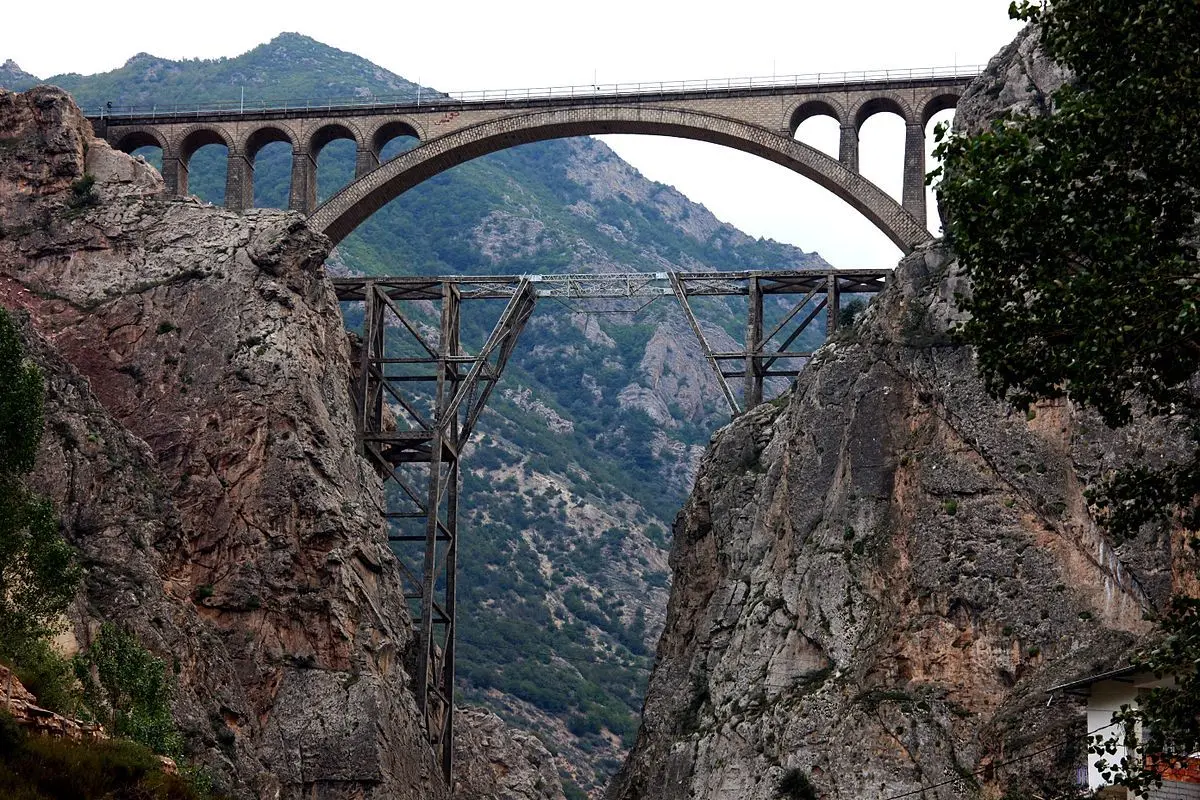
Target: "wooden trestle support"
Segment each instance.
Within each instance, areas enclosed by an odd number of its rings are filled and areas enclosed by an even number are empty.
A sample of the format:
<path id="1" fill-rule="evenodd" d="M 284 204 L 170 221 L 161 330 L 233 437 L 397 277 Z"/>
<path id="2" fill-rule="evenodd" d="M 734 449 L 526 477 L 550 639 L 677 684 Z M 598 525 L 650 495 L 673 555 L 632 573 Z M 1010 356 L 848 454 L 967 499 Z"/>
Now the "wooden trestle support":
<path id="1" fill-rule="evenodd" d="M 679 304 L 734 416 L 761 403 L 766 379 L 796 376 L 810 352 L 788 350 L 826 308 L 828 335 L 837 329 L 841 295 L 880 292 L 891 270 L 781 271 L 561 275 L 338 278 L 333 281 L 340 302 L 361 305 L 363 325 L 356 367 L 355 398 L 360 451 L 384 477 L 388 536 L 400 564 L 417 640 L 415 660 L 407 665 L 414 680 L 414 691 L 432 747 L 449 782 L 453 771 L 455 632 L 460 457 L 539 297 L 576 301 L 603 299 L 653 300 L 673 296 Z M 747 296 L 746 344 L 740 351 L 714 351 L 697 316 L 691 297 Z M 461 340 L 463 303 L 480 300 L 505 303 L 486 342 L 472 355 Z M 773 295 L 802 295 L 798 302 L 764 335 L 764 298 Z M 440 328 L 435 339 L 428 323 L 431 306 L 440 310 Z M 743 378 L 741 402 L 728 381 Z"/>

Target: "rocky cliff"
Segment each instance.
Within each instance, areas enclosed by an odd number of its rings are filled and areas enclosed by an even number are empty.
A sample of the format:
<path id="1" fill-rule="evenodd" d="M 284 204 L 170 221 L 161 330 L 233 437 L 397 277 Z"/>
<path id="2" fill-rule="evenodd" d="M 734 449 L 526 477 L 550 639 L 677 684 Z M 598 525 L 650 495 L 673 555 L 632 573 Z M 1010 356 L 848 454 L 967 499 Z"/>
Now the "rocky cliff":
<path id="1" fill-rule="evenodd" d="M 1055 786 L 1069 786 L 1086 742 L 1078 707 L 1059 695 L 1048 704 L 1048 687 L 1115 666 L 1148 627 L 1143 614 L 1163 601 L 1180 575 L 1181 545 L 1168 530 L 1144 530 L 1139 540 L 1115 546 L 1090 518 L 1082 490 L 1093 477 L 1137 454 L 1170 452 L 1174 434 L 1168 425 L 1138 425 L 1117 435 L 1067 404 L 1044 404 L 1022 414 L 988 397 L 975 374 L 972 351 L 952 340 L 956 293 L 969 291 L 947 249 L 937 244 L 906 258 L 858 324 L 823 347 L 787 398 L 747 414 L 715 436 L 690 499 L 675 523 L 672 595 L 637 742 L 608 796 L 615 799 L 929 798 L 1057 796 Z M 976 126 L 1005 108 L 1036 108 L 1062 75 L 1039 59 L 1033 42 L 1025 35 L 996 60 L 959 109 L 961 118 Z"/>
<path id="2" fill-rule="evenodd" d="M 403 664 L 411 629 L 397 569 L 380 523 L 380 481 L 356 455 L 349 389 L 348 345 L 335 297 L 322 269 L 329 245 L 292 214 L 265 211 L 239 216 L 193 201 L 165 201 L 156 171 L 92 138 L 90 128 L 65 92 L 44 87 L 19 95 L 0 90 L 0 305 L 23 312 L 25 343 L 47 380 L 47 431 L 33 484 L 56 502 L 65 532 L 86 566 L 85 584 L 72 615 L 73 646 L 86 647 L 102 621 L 118 621 L 172 667 L 177 680 L 173 711 L 191 756 L 215 773 L 219 788 L 239 798 L 437 798 L 449 795 L 421 732 Z M 537 796 L 562 796 L 556 782 Z M 463 797 L 489 796 L 466 786 Z"/>
<path id="3" fill-rule="evenodd" d="M 677 305 L 661 301 L 634 314 L 629 304 L 563 306 L 547 301 L 527 324 L 464 465 L 458 595 L 458 671 L 464 699 L 487 706 L 546 741 L 574 785 L 598 798 L 630 744 L 666 602 L 666 529 L 685 498 L 712 430 L 728 421 L 728 413 L 693 334 Z M 753 269 L 825 266 L 819 256 L 776 242 L 748 237 L 668 186 L 649 181 L 597 139 L 581 138 L 527 144 L 473 160 L 416 187 L 382 208 L 329 254 L 326 269 L 345 274 L 434 274 Z M 229 59 L 175 61 L 141 54 L 111 73 L 50 77 L 87 109 L 136 105 L 164 107 L 236 101 L 244 88 L 247 105 L 300 98 L 393 98 L 415 86 L 380 66 L 298 34 L 285 34 Z M 292 161 L 291 146 L 277 141 L 260 150 L 254 165 L 255 205 L 286 208 Z M 189 163 L 189 187 L 200 199 L 222 203 L 228 153 L 212 144 L 197 151 Z M 713 299 L 696 305 L 709 340 L 718 351 L 737 350 L 745 329 L 736 306 Z M 355 146 L 343 139 L 322 150 L 319 185 L 324 195 L 354 175 Z M 0 67 L 0 87 L 27 88 L 38 80 L 13 66 Z M 565 657 L 550 670 L 529 655 L 544 647 Z M 800 350 L 815 349 L 825 328 L 819 322 L 798 343 Z M 482 345 L 482 334 L 468 325 L 468 348 Z M 408 146 L 399 139 L 384 149 L 386 159 Z M 767 307 L 776 321 L 791 308 Z M 161 151 L 140 150 L 153 163 Z"/>

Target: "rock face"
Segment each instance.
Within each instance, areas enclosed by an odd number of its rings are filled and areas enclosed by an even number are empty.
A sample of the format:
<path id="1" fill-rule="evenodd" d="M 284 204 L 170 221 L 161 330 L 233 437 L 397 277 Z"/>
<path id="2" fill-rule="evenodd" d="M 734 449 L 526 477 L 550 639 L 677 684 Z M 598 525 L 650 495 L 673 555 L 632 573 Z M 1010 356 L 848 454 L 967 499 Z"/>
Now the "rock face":
<path id="1" fill-rule="evenodd" d="M 786 401 L 757 408 L 718 434 L 701 468 L 694 492 L 677 521 L 671 560 L 675 580 L 636 746 L 608 795 L 614 800 L 834 798 L 1057 796 L 1082 761 L 1085 725 L 1073 701 L 1045 694 L 1049 687 L 1116 666 L 1148 626 L 1142 615 L 1163 601 L 1184 571 L 1181 542 L 1167 530 L 1144 530 L 1139 540 L 1115 547 L 1090 518 L 1082 492 L 1089 480 L 1143 452 L 1167 452 L 1183 438 L 1166 423 L 1137 425 L 1118 434 L 1065 404 L 1046 404 L 1022 414 L 988 397 L 977 379 L 972 351 L 952 341 L 955 293 L 968 290 L 949 253 L 938 244 L 907 258 L 859 322 L 819 351 Z M 1029 76 L 1048 74 L 1030 60 L 1028 35 L 1004 53 L 960 114 L 974 125 L 1013 105 Z"/>
<path id="2" fill-rule="evenodd" d="M 437 798 L 447 793 L 423 739 L 403 664 L 410 628 L 398 572 L 379 520 L 379 480 L 355 454 L 347 348 L 335 297 L 321 270 L 328 243 L 305 227 L 299 216 L 271 211 L 237 216 L 191 201 L 163 202 L 157 172 L 97 141 L 65 92 L 41 87 L 20 96 L 0 91 L 0 304 L 27 312 L 26 341 L 48 376 L 47 434 L 34 483 L 58 504 L 66 533 L 89 567 L 73 633 L 84 646 L 103 620 L 120 621 L 175 669 L 179 679 L 174 711 L 191 749 L 235 796 L 283 798 Z"/>
<path id="3" fill-rule="evenodd" d="M 563 800 L 565 796 L 553 757 L 540 740 L 533 736 L 510 729 L 496 714 L 481 708 L 467 708 L 456 711 L 455 774 L 454 800 L 481 800 L 488 797 L 497 800 Z"/>
<path id="4" fill-rule="evenodd" d="M 1051 95 L 1070 80 L 1070 72 L 1047 57 L 1040 47 L 1040 33 L 1035 26 L 1027 26 L 1016 39 L 993 58 L 981 76 L 970 86 L 956 109 L 954 126 L 958 130 L 973 134 L 981 132 L 993 121 L 1007 115 L 1036 115 L 1050 113 L 1053 106 Z"/>

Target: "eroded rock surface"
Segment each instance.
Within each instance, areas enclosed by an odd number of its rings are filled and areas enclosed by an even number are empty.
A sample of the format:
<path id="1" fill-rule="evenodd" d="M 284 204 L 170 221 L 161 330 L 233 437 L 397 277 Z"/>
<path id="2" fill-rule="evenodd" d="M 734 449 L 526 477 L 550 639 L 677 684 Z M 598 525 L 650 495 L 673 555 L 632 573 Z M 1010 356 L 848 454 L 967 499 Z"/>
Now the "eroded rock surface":
<path id="1" fill-rule="evenodd" d="M 1070 80 L 1072 73 L 1047 57 L 1040 45 L 1041 35 L 1035 26 L 1027 26 L 1014 40 L 991 60 L 981 76 L 969 87 L 956 110 L 954 125 L 956 129 L 973 135 L 984 130 L 994 121 L 1009 115 L 1038 115 L 1051 113 L 1053 107 L 1052 94 Z"/>
<path id="2" fill-rule="evenodd" d="M 347 344 L 335 298 L 321 268 L 329 243 L 307 229 L 298 215 L 265 211 L 236 215 L 192 201 L 163 201 L 157 172 L 98 141 L 67 95 L 45 86 L 22 95 L 0 91 L 0 304 L 28 312 L 27 340 L 47 374 L 49 430 L 35 483 L 58 503 L 68 536 L 87 562 L 86 590 L 78 608 L 75 635 L 85 645 L 103 619 L 131 626 L 180 676 L 175 712 L 193 753 L 217 773 L 222 785 L 241 798 L 437 798 L 447 793 L 421 733 L 403 664 L 410 628 L 398 572 L 380 523 L 380 481 L 355 454 Z"/>
<path id="3" fill-rule="evenodd" d="M 1117 549 L 1106 540 L 1087 513 L 1082 492 L 1088 479 L 1169 433 L 1149 426 L 1117 436 L 1062 404 L 1041 405 L 1028 417 L 988 398 L 975 377 L 971 351 L 952 344 L 946 332 L 958 283 L 948 254 L 935 248 L 907 259 L 859 327 L 822 350 L 785 404 L 762 406 L 718 434 L 675 530 L 672 595 L 638 740 L 611 798 L 773 799 L 791 772 L 800 771 L 825 797 L 887 796 L 937 785 L 927 797 L 967 797 L 982 784 L 1004 789 L 1036 775 L 1067 777 L 1078 750 L 1063 746 L 1001 771 L 990 767 L 1039 743 L 1080 739 L 1078 709 L 1061 698 L 1047 708 L 1046 688 L 1112 666 L 1148 628 L 1142 614 L 1164 598 L 1172 583 L 1172 541 L 1161 531 Z"/>
<path id="4" fill-rule="evenodd" d="M 807 785 L 823 798 L 1058 796 L 1082 761 L 1085 724 L 1075 703 L 1058 695 L 1048 704 L 1047 688 L 1115 666 L 1148 629 L 1144 613 L 1160 605 L 1184 573 L 1181 542 L 1168 530 L 1144 530 L 1139 540 L 1115 546 L 1090 517 L 1082 490 L 1098 475 L 1144 453 L 1166 453 L 1183 438 L 1166 420 L 1115 432 L 1064 403 L 1041 404 L 1026 415 L 988 397 L 976 375 L 973 352 L 952 340 L 956 293 L 969 290 L 948 250 L 934 244 L 906 259 L 859 322 L 821 349 L 788 397 L 750 412 L 718 434 L 702 465 L 696 486 L 674 529 L 672 594 L 636 746 L 608 795 L 615 800 L 764 800 L 805 795 Z M 960 108 L 960 121 L 975 127 L 1011 109 L 1032 110 L 1063 77 L 1025 34 L 996 60 Z"/>
<path id="5" fill-rule="evenodd" d="M 482 708 L 464 708 L 456 711 L 455 782 L 454 800 L 564 800 L 565 796 L 553 757 L 542 742 L 534 736 L 511 729 L 494 713 Z"/>

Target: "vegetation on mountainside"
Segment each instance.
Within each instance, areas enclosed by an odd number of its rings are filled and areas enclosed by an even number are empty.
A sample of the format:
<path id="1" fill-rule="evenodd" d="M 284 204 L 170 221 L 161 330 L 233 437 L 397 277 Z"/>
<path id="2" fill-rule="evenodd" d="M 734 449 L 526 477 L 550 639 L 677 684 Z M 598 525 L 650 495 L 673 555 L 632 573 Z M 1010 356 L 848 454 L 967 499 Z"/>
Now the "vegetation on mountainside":
<path id="1" fill-rule="evenodd" d="M 71 672 L 69 662 L 50 648 L 49 639 L 59 628 L 59 619 L 73 597 L 81 575 L 70 548 L 61 536 L 52 504 L 25 488 L 22 478 L 32 471 L 42 433 L 44 387 L 39 369 L 25 359 L 15 324 L 5 310 L 0 307 L 0 661 L 9 664 L 20 679 L 51 708 L 67 710 L 71 704 Z"/>
<path id="2" fill-rule="evenodd" d="M 112 734 L 130 739 L 160 754 L 176 756 L 182 754 L 182 741 L 173 721 L 169 702 L 172 688 L 167 676 L 165 664 L 142 647 L 134 635 L 106 622 L 89 648 L 74 659 L 75 672 L 83 688 L 83 703 L 93 717 L 101 720 Z"/>
<path id="3" fill-rule="evenodd" d="M 74 73 L 53 76 L 44 81 L 70 91 L 86 113 L 95 113 L 108 102 L 117 110 L 123 107 L 194 107 L 207 104 L 245 102 L 247 108 L 299 100 L 321 103 L 335 99 L 404 96 L 414 94 L 418 85 L 379 68 L 357 56 L 316 42 L 298 33 L 282 33 L 271 41 L 236 57 L 207 60 L 193 59 L 173 61 L 142 53 L 130 58 L 122 68 L 107 73 L 85 76 Z M 279 70 L 280 62 L 290 62 L 291 70 Z"/>
<path id="4" fill-rule="evenodd" d="M 1039 23 L 1047 52 L 1075 73 L 1075 81 L 1054 95 L 1054 115 L 1005 119 L 976 137 L 953 136 L 939 145 L 946 172 L 938 192 L 949 217 L 948 234 L 973 285 L 962 305 L 972 316 L 961 332 L 977 348 L 980 370 L 990 390 L 1020 407 L 1042 398 L 1067 398 L 1097 411 L 1110 426 L 1124 426 L 1138 413 L 1169 419 L 1192 436 L 1191 456 L 1166 465 L 1131 464 L 1094 489 L 1090 498 L 1115 535 L 1127 535 L 1147 521 L 1166 518 L 1194 534 L 1200 527 L 1200 403 L 1194 380 L 1200 363 L 1200 257 L 1197 250 L 1200 173 L 1200 6 L 1192 0 L 1048 0 L 1041 4 L 1013 3 L 1012 15 Z M 1154 690 L 1139 707 L 1118 713 L 1132 735 L 1136 723 L 1147 739 L 1115 768 L 1121 783 L 1140 792 L 1159 778 L 1142 757 L 1145 753 L 1192 753 L 1200 748 L 1200 599 L 1177 596 L 1160 621 L 1161 644 L 1139 657 L 1146 669 L 1179 675 L 1179 687 Z M 1114 753 L 1113 743 L 1098 743 L 1098 751 Z"/>
<path id="5" fill-rule="evenodd" d="M 201 800 L 209 795 L 197 788 L 188 777 L 165 773 L 161 762 L 149 749 L 128 740 L 85 742 L 28 736 L 7 713 L 0 712 L 0 795 L 8 800 L 111 800 L 115 798 L 145 800 Z"/>

